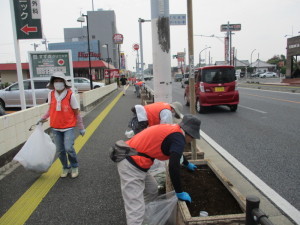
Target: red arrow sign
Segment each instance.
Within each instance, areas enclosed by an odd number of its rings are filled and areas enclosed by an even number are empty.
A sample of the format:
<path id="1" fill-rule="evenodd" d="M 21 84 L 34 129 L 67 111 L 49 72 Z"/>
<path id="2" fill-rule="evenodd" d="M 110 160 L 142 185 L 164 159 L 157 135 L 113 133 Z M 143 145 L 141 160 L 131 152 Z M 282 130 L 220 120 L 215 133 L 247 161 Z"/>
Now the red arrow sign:
<path id="1" fill-rule="evenodd" d="M 26 25 L 21 28 L 20 30 L 22 31 L 27 35 L 29 35 L 29 32 L 37 32 L 38 31 L 37 27 L 29 27 L 27 23 Z"/>

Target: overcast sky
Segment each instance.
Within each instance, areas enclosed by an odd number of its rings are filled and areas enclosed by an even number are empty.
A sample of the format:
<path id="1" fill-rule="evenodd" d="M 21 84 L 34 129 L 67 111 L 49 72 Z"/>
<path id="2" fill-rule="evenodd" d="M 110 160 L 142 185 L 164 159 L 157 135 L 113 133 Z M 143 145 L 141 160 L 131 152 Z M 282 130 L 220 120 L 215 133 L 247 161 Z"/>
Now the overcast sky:
<path id="1" fill-rule="evenodd" d="M 199 52 L 207 47 L 212 47 L 201 53 L 201 58 L 208 60 L 209 54 L 213 62 L 224 60 L 224 47 L 223 38 L 225 33 L 220 31 L 220 26 L 228 22 L 231 24 L 241 24 L 241 31 L 237 31 L 233 36 L 232 46 L 236 47 L 237 58 L 241 60 L 250 60 L 252 51 L 256 49 L 252 55 L 252 61 L 255 61 L 258 57 L 262 60 L 267 60 L 275 55 L 286 54 L 286 45 L 287 37 L 300 35 L 300 0 L 205 0 L 193 0 L 193 11 L 194 35 L 204 35 L 202 36 L 194 36 L 194 54 L 195 64 L 199 63 Z M 139 29 L 138 18 L 147 19 L 151 19 L 151 0 L 40 0 L 41 4 L 42 16 L 43 32 L 48 41 L 52 43 L 59 42 L 63 42 L 63 28 L 80 27 L 80 24 L 76 21 L 80 14 L 92 10 L 92 2 L 94 2 L 94 9 L 114 10 L 116 15 L 117 29 L 124 37 L 124 42 L 121 48 L 127 56 L 128 62 L 128 69 L 132 70 L 135 65 L 136 53 L 131 46 L 135 43 L 139 43 Z M 15 62 L 13 39 L 9 0 L 0 0 L 0 16 L 1 14 L 0 27 L 1 32 L 0 39 L 0 63 L 4 63 Z M 188 45 L 187 26 L 171 26 L 171 56 L 184 51 L 188 51 Z M 142 25 L 143 33 L 144 61 L 146 65 L 152 63 L 151 28 L 151 23 L 147 22 Z M 34 51 L 33 42 L 41 45 L 36 49 L 44 51 L 46 47 L 41 44 L 41 40 L 20 40 L 22 62 L 27 62 L 27 51 Z M 170 10 L 170 14 L 187 14 L 187 0 L 169 0 Z M 172 67 L 177 65 L 176 59 L 171 59 Z M 204 37 L 213 35 L 217 37 Z"/>

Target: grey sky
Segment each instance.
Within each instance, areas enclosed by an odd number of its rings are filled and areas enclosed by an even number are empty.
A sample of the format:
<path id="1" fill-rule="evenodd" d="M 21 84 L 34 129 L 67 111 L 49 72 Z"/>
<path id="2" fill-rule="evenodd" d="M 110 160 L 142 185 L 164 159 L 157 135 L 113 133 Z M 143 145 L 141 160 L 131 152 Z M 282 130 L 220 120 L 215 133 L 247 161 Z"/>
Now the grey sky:
<path id="1" fill-rule="evenodd" d="M 194 34 L 207 36 L 214 35 L 221 38 L 212 37 L 194 36 L 194 53 L 195 65 L 199 59 L 199 52 L 209 45 L 211 48 L 201 53 L 201 58 L 208 61 L 209 53 L 213 62 L 216 61 L 224 60 L 224 46 L 222 38 L 226 34 L 220 31 L 220 26 L 228 22 L 242 25 L 241 31 L 234 32 L 232 45 L 236 48 L 237 58 L 250 61 L 251 52 L 256 49 L 253 53 L 252 60 L 255 61 L 258 57 L 262 60 L 266 60 L 270 58 L 274 55 L 282 54 L 286 55 L 286 39 L 285 35 L 292 36 L 300 35 L 300 18 L 299 14 L 300 4 L 300 0 L 253 0 L 249 1 L 245 0 L 212 0 L 208 1 L 198 0 L 193 0 L 193 10 Z M 135 43 L 139 43 L 139 33 L 138 18 L 151 19 L 151 0 L 112 0 L 108 1 L 100 0 L 93 0 L 95 10 L 101 8 L 105 10 L 110 9 L 115 11 L 116 15 L 118 33 L 124 34 L 124 42 L 122 49 L 128 57 L 128 69 L 132 70 L 135 65 L 136 54 L 131 46 Z M 80 16 L 80 12 L 85 13 L 92 10 L 92 0 L 41 0 L 43 30 L 45 35 L 49 42 L 63 42 L 63 28 L 68 27 L 78 27 L 81 25 L 76 20 Z M 9 0 L 0 0 L 0 14 L 2 18 L 0 22 L 1 35 L 0 36 L 0 63 L 15 62 L 10 11 Z M 171 56 L 179 52 L 188 51 L 188 47 L 187 26 L 171 26 Z M 143 32 L 144 62 L 147 64 L 152 63 L 152 58 L 151 23 L 143 23 Z M 187 0 L 169 0 L 170 8 L 170 14 L 186 14 L 187 4 Z M 41 44 L 41 40 L 20 40 L 22 62 L 27 62 L 27 51 L 33 51 L 33 42 Z M 172 67 L 177 65 L 176 59 L 171 59 Z M 45 50 L 45 46 L 41 45 L 36 50 Z"/>

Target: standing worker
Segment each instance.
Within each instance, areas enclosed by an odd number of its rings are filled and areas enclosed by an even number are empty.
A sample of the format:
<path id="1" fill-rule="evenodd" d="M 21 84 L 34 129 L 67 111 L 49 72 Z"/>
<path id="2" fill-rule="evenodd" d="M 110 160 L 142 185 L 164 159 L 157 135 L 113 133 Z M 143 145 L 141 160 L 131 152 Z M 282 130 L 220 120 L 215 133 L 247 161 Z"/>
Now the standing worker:
<path id="1" fill-rule="evenodd" d="M 147 127 L 159 124 L 172 124 L 174 121 L 173 117 L 174 117 L 178 119 L 182 118 L 182 114 L 183 108 L 182 104 L 179 102 L 174 102 L 170 104 L 165 102 L 158 102 L 150 104 L 144 106 L 142 105 L 136 105 L 131 109 L 134 114 L 134 116 L 131 121 L 129 125 L 132 129 L 134 134 L 138 133 Z"/>
<path id="2" fill-rule="evenodd" d="M 51 89 L 55 89 L 49 92 L 48 98 L 48 102 L 49 106 L 48 110 L 42 117 L 39 122 L 46 122 L 50 116 L 50 126 L 52 130 L 57 151 L 59 152 L 59 158 L 62 164 L 63 168 L 60 177 L 64 178 L 67 177 L 68 173 L 71 172 L 71 177 L 75 178 L 79 175 L 77 155 L 73 146 L 75 137 L 74 128 L 77 124 L 79 131 L 82 136 L 85 134 L 85 130 L 81 116 L 80 117 L 79 105 L 74 94 L 72 93 L 70 84 L 67 80 L 63 72 L 56 72 L 51 76 L 48 88 Z"/>
<path id="3" fill-rule="evenodd" d="M 152 164 L 154 159 L 163 160 L 169 160 L 169 172 L 171 180 L 177 196 L 179 200 L 191 202 L 191 198 L 190 195 L 182 190 L 180 176 L 180 161 L 186 143 L 190 143 L 194 139 L 200 139 L 200 127 L 201 121 L 195 116 L 189 114 L 184 116 L 180 124 L 161 124 L 150 127 L 142 131 L 126 142 L 126 144 L 143 155 L 128 156 L 117 164 L 119 174 L 121 183 L 121 189 L 125 207 L 127 223 L 127 225 L 141 225 L 144 219 L 145 207 L 145 202 L 150 202 L 154 200 L 158 193 L 158 189 L 156 180 L 148 171 Z M 184 159 L 183 165 L 189 170 L 193 171 L 198 167 Z"/>
<path id="4" fill-rule="evenodd" d="M 124 96 L 126 92 L 127 78 L 126 79 L 125 75 L 121 75 L 120 81 L 122 86 L 123 86 L 123 96 Z"/>

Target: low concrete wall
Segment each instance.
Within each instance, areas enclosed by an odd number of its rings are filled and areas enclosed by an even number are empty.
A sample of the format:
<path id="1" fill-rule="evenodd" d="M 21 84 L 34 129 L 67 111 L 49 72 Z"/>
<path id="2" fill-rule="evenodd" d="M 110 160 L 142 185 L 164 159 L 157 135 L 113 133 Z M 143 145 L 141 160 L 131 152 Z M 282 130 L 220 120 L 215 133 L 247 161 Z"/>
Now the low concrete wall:
<path id="1" fill-rule="evenodd" d="M 41 117 L 48 109 L 48 104 L 43 104 L 35 107 L 30 108 L 0 117 L 0 167 L 11 161 L 15 154 L 19 151 L 20 147 L 24 144 L 31 134 L 33 132 L 28 130 L 32 125 L 36 124 Z M 82 93 L 81 97 L 78 95 L 76 96 L 77 100 L 81 102 L 81 110 L 86 112 L 92 107 L 93 107 L 105 96 L 117 89 L 117 84 L 115 83 L 110 85 Z M 43 124 L 44 131 L 49 128 L 49 121 Z"/>
<path id="2" fill-rule="evenodd" d="M 117 83 L 112 83 L 114 84 L 106 85 L 106 86 L 94 89 L 91 91 L 84 92 L 82 93 L 81 110 L 84 111 L 89 111 L 89 109 L 93 107 L 105 96 L 113 91 L 117 89 Z"/>

